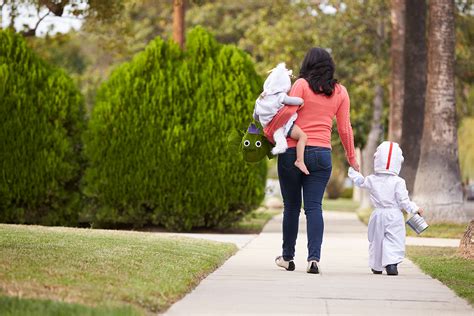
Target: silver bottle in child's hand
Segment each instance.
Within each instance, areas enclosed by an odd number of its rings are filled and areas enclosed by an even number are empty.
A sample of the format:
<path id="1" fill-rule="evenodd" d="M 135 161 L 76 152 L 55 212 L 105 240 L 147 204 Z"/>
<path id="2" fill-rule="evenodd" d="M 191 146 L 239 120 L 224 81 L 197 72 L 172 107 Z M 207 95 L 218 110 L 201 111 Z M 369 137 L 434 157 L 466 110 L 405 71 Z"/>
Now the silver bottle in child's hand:
<path id="1" fill-rule="evenodd" d="M 429 226 L 426 222 L 423 217 L 418 214 L 415 214 L 405 223 L 411 228 L 418 234 L 422 233 L 425 229 L 426 230 Z"/>

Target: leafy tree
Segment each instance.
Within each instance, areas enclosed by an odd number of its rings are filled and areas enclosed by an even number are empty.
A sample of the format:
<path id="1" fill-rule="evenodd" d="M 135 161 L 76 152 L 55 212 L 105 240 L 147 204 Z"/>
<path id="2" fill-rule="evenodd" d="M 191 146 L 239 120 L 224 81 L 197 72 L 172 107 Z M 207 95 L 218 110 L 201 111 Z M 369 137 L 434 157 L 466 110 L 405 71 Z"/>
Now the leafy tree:
<path id="1" fill-rule="evenodd" d="M 82 170 L 81 147 L 81 135 L 84 125 L 83 100 L 71 79 L 62 71 L 47 64 L 36 56 L 27 46 L 22 37 L 9 31 L 0 31 L 0 174 L 0 221 L 18 223 L 35 223 L 53 225 L 76 224 L 80 199 L 78 185 Z"/>
<path id="2" fill-rule="evenodd" d="M 65 34 L 59 34 L 51 36 L 27 38 L 27 42 L 32 49 L 43 59 L 63 69 L 72 76 L 80 75 L 84 73 L 91 62 L 90 57 L 85 54 L 82 48 L 84 45 L 81 41 L 81 39 L 76 32 L 72 32 Z"/>
<path id="3" fill-rule="evenodd" d="M 4 0 L 0 2 L 0 10 L 3 14 L 4 7 L 10 22 L 8 27 L 15 31 L 15 21 L 20 15 L 22 11 L 29 15 L 32 8 L 36 11 L 37 21 L 34 26 L 24 25 L 18 31 L 26 37 L 37 36 L 36 32 L 39 25 L 47 16 L 52 15 L 59 17 L 66 15 L 76 16 L 74 17 L 92 18 L 107 21 L 116 16 L 124 7 L 124 0 L 62 0 L 58 1 L 52 0 Z"/>
<path id="4" fill-rule="evenodd" d="M 318 46 L 330 49 L 336 64 L 336 77 L 348 88 L 351 98 L 351 114 L 357 146 L 364 147 L 370 126 L 371 110 L 374 96 L 375 82 L 379 82 L 386 91 L 388 82 L 388 48 L 389 38 L 385 36 L 381 49 L 380 55 L 375 54 L 375 47 L 377 24 L 373 17 L 379 14 L 380 1 L 326 1 L 324 5 L 310 1 L 288 1 L 284 0 L 270 1 L 253 1 L 247 0 L 237 3 L 235 1 L 224 0 L 220 1 L 206 1 L 202 6 L 191 8 L 187 17 L 187 25 L 200 24 L 209 29 L 218 39 L 236 44 L 250 53 L 256 64 L 256 69 L 262 76 L 278 62 L 283 61 L 298 74 L 300 64 L 309 48 Z M 388 14 L 384 23 L 388 23 Z M 381 3 L 386 7 L 386 0 Z"/>
<path id="5" fill-rule="evenodd" d="M 224 225 L 239 218 L 259 204 L 263 198 L 266 174 L 266 164 L 250 165 L 244 163 L 238 153 L 227 150 L 227 135 L 232 128 L 244 129 L 248 123 L 256 96 L 260 92 L 261 81 L 248 57 L 234 46 L 218 44 L 209 33 L 199 27 L 189 32 L 186 51 L 182 51 L 174 42 L 165 42 L 160 38 L 153 40 L 142 53 L 137 54 L 132 61 L 119 66 L 101 87 L 92 114 L 86 141 L 86 152 L 90 165 L 86 172 L 86 182 L 85 191 L 96 206 L 92 211 L 94 223 L 102 225 L 131 224 L 138 226 L 150 223 L 162 225 L 173 229 L 188 230 L 194 227 L 210 227 Z"/>

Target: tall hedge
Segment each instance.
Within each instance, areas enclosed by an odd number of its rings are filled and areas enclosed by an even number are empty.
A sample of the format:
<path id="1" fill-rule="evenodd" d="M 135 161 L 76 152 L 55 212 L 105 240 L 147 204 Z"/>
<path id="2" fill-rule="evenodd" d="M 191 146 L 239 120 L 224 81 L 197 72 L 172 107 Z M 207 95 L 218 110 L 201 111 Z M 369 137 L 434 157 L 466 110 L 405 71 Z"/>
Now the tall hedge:
<path id="1" fill-rule="evenodd" d="M 149 224 L 162 225 L 171 229 L 188 230 L 194 227 L 215 227 L 232 222 L 259 204 L 263 198 L 266 174 L 266 164 L 248 165 L 243 162 L 240 155 L 227 149 L 227 135 L 234 128 L 245 129 L 251 117 L 254 101 L 261 88 L 261 82 L 248 56 L 234 46 L 218 44 L 209 33 L 198 27 L 189 32 L 184 52 L 176 44 L 157 38 L 131 60 L 117 68 L 99 90 L 96 104 L 91 116 L 88 132 L 85 139 L 85 150 L 90 165 L 86 171 L 86 193 L 92 201 L 94 224 L 104 225 L 131 224 L 138 226 Z"/>
<path id="2" fill-rule="evenodd" d="M 78 190 L 81 168 L 81 134 L 84 127 L 83 100 L 72 80 L 64 72 L 45 63 L 29 48 L 21 36 L 9 31 L 0 31 L 0 221 L 15 223 L 62 224 L 75 224 L 77 220 L 79 197 Z"/>

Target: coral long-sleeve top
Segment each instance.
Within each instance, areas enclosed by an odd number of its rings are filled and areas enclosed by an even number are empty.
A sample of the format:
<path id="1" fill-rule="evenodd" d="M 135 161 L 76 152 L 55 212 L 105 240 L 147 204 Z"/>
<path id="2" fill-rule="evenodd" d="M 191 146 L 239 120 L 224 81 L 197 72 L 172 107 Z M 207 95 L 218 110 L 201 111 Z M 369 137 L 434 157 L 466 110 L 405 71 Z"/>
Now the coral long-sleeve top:
<path id="1" fill-rule="evenodd" d="M 286 106 L 281 109 L 264 130 L 265 134 L 270 141 L 273 141 L 273 134 L 278 128 L 282 127 L 296 111 L 299 115 L 295 122 L 308 136 L 307 146 L 317 146 L 331 148 L 331 134 L 333 119 L 336 118 L 338 132 L 345 150 L 347 162 L 352 165 L 355 161 L 354 141 L 352 127 L 350 121 L 350 101 L 348 93 L 345 87 L 337 83 L 333 94 L 329 98 L 323 94 L 315 94 L 311 89 L 308 83 L 305 79 L 300 78 L 295 82 L 290 91 L 289 95 L 302 98 L 305 103 L 301 106 Z M 287 137 L 288 147 L 296 147 L 297 141 Z"/>

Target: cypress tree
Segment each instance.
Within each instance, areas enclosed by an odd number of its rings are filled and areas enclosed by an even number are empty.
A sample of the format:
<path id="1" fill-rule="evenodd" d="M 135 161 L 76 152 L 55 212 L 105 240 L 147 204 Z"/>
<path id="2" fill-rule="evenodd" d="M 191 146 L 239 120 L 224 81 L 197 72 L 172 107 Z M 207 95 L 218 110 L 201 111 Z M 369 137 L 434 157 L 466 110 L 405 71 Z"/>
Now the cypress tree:
<path id="1" fill-rule="evenodd" d="M 150 223 L 178 230 L 188 230 L 194 227 L 214 227 L 228 224 L 240 218 L 260 203 L 263 197 L 266 175 L 266 164 L 250 165 L 244 163 L 238 153 L 227 150 L 227 135 L 234 128 L 245 129 L 251 117 L 254 101 L 261 88 L 261 82 L 248 56 L 234 46 L 218 44 L 209 33 L 199 27 L 189 31 L 186 51 L 182 51 L 176 44 L 157 38 L 150 43 L 144 51 L 136 55 L 133 60 L 118 67 L 100 88 L 85 140 L 85 149 L 90 165 L 86 172 L 86 193 L 92 202 L 91 212 L 96 224 L 103 225 L 131 224 L 138 226 Z"/>
<path id="2" fill-rule="evenodd" d="M 81 134 L 84 127 L 83 100 L 72 80 L 61 70 L 48 65 L 29 49 L 21 36 L 10 31 L 0 31 L 0 215 L 0 221 L 13 223 L 66 224 L 76 224 L 80 198 L 78 187 L 81 171 Z"/>

